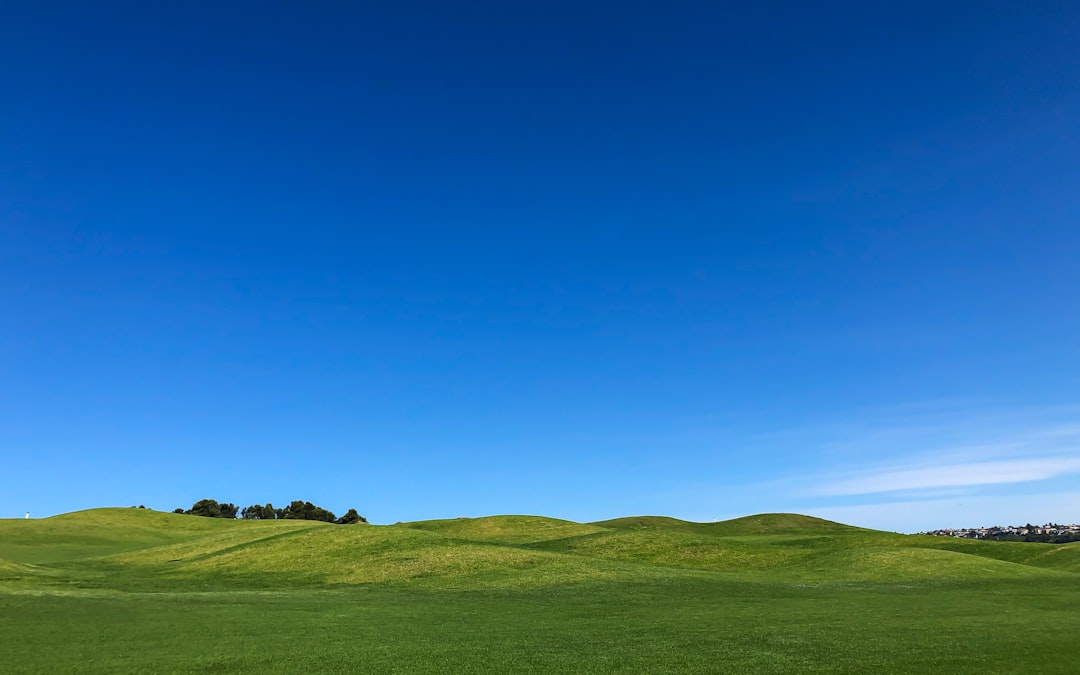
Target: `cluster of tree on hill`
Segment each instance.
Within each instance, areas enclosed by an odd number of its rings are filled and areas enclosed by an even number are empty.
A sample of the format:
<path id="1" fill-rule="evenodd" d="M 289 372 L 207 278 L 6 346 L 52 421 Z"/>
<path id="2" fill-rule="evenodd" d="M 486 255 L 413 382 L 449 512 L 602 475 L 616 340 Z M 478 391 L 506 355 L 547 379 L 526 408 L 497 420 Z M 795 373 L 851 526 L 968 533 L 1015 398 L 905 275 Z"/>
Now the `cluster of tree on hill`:
<path id="1" fill-rule="evenodd" d="M 293 501 L 285 508 L 276 508 L 271 504 L 249 506 L 242 509 L 231 503 L 220 503 L 212 499 L 198 500 L 190 509 L 176 508 L 174 513 L 207 517 L 234 519 L 238 517 L 251 520 L 293 519 L 300 520 L 313 520 L 341 524 L 350 524 L 367 523 L 366 519 L 352 507 L 343 516 L 338 517 L 332 512 L 306 501 Z"/>

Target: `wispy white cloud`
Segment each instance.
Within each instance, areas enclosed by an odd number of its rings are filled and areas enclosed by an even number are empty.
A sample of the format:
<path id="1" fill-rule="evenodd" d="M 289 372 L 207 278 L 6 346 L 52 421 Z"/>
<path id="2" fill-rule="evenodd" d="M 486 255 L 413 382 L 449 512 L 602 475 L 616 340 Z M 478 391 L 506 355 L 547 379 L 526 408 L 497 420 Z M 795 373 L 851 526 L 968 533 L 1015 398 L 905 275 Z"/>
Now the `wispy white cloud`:
<path id="1" fill-rule="evenodd" d="M 836 521 L 863 527 L 908 533 L 943 528 L 1000 525 L 1021 525 L 1026 523 L 1073 522 L 1080 518 L 1080 491 L 1030 495 L 962 496 L 946 499 L 895 500 L 871 504 L 830 506 L 808 509 L 809 514 Z"/>
<path id="2" fill-rule="evenodd" d="M 1080 458 L 1058 457 L 1046 457 L 1033 459 L 1021 459 L 922 466 L 917 468 L 895 468 L 862 472 L 827 483 L 812 493 L 821 496 L 834 496 L 857 495 L 940 488 L 1016 483 L 1045 480 L 1080 471 Z"/>
<path id="3" fill-rule="evenodd" d="M 1010 408 L 983 406 L 961 409 L 946 405 L 938 408 L 930 405 L 885 410 L 875 415 L 871 410 L 854 416 L 850 423 L 803 429 L 803 469 L 809 463 L 811 470 L 787 477 L 803 487 L 794 490 L 804 496 L 835 497 L 1012 484 L 1052 479 L 1080 471 L 1080 410 L 1075 406 Z"/>
<path id="4" fill-rule="evenodd" d="M 867 526 L 904 531 L 945 527 L 1017 522 L 1038 517 L 1061 522 L 1080 519 L 1080 491 L 1052 502 L 1040 499 L 1040 495 L 1067 491 L 1080 473 L 1080 405 L 1012 406 L 974 402 L 940 401 L 878 409 L 862 409 L 795 428 L 781 429 L 740 439 L 718 438 L 713 444 L 738 448 L 737 456 L 730 451 L 717 452 L 701 463 L 698 475 L 656 496 L 661 508 L 679 505 L 674 515 L 695 519 L 711 519 L 769 511 L 794 511 Z"/>

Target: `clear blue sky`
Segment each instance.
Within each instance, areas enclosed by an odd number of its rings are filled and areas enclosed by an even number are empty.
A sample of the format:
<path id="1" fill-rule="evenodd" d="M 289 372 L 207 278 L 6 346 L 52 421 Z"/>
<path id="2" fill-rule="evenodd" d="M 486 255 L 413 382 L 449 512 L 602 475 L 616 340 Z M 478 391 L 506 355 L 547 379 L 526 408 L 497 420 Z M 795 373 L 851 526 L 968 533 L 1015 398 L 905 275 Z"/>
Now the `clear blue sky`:
<path id="1" fill-rule="evenodd" d="M 113 504 L 173 510 L 205 496 L 242 505 L 306 499 L 339 512 L 354 506 L 374 522 L 532 512 L 582 521 L 651 512 L 704 521 L 766 511 L 795 511 L 896 530 L 1043 520 L 1080 521 L 1080 11 L 1075 2 L 840 3 L 586 2 L 506 3 L 44 2 L 4 3 L 0 21 L 0 516 L 21 518 Z"/>

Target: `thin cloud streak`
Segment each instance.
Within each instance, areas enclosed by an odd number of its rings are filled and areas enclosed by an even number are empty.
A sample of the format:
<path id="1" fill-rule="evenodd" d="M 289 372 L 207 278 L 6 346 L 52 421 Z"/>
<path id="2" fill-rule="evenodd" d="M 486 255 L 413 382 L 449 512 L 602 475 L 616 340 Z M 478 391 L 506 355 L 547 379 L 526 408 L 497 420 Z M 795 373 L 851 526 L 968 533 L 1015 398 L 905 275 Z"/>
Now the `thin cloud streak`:
<path id="1" fill-rule="evenodd" d="M 1018 483 L 1051 479 L 1066 474 L 1080 471 L 1080 458 L 1047 457 L 1047 458 L 963 463 L 910 469 L 897 469 L 878 472 L 868 472 L 849 478 L 830 483 L 814 492 L 814 496 L 844 496 L 874 494 L 910 490 Z"/>
<path id="2" fill-rule="evenodd" d="M 777 476 L 803 497 L 832 498 L 987 487 L 1050 480 L 1080 471 L 1080 410 L 1074 404 L 1012 409 L 999 406 L 959 409 L 948 406 L 939 412 L 927 405 L 914 407 L 908 415 L 904 410 L 852 416 L 852 422 L 805 429 L 803 443 L 809 457 L 816 457 L 816 470 L 799 475 Z"/>
<path id="3" fill-rule="evenodd" d="M 703 520 L 774 511 L 807 513 L 870 526 L 906 531 L 947 526 L 937 508 L 952 509 L 957 503 L 980 504 L 984 511 L 970 510 L 957 520 L 960 525 L 983 523 L 990 513 L 1000 513 L 1006 523 L 1020 518 L 1019 513 L 1046 514 L 1047 519 L 1063 522 L 1077 518 L 1063 507 L 1076 501 L 1058 501 L 1044 510 L 1035 496 L 1064 489 L 1080 472 L 1080 408 L 1074 405 L 1013 408 L 991 405 L 964 409 L 949 404 L 937 411 L 928 403 L 907 409 L 861 410 L 830 421 L 749 437 L 740 448 L 743 464 L 732 468 L 729 453 L 716 452 L 724 462 L 704 463 L 698 478 L 654 495 L 658 508 L 673 510 L 676 517 Z M 927 504 L 924 514 L 906 511 L 904 504 Z M 865 521 L 866 514 L 882 516 L 881 520 Z M 1014 516 L 1003 505 L 1017 506 Z"/>
<path id="4" fill-rule="evenodd" d="M 924 499 L 905 501 L 893 501 L 859 505 L 819 507 L 807 510 L 811 515 L 863 527 L 909 533 L 949 527 L 966 527 L 1016 525 L 1027 523 L 1074 522 L 1080 511 L 1080 492 L 1057 492 L 1037 495 L 970 496 L 947 499 Z"/>

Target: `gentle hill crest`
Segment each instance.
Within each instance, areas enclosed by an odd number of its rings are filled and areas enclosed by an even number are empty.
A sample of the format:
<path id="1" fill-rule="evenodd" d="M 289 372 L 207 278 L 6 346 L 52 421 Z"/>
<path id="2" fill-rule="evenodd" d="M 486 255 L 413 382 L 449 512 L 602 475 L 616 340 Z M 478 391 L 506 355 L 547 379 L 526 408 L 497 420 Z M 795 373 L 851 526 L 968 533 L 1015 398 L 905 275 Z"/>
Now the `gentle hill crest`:
<path id="1" fill-rule="evenodd" d="M 499 515 L 476 518 L 463 518 L 421 521 L 400 524 L 404 527 L 423 530 L 449 536 L 475 540 L 519 544 L 532 543 L 602 531 L 602 528 L 587 524 L 540 516 L 518 515 Z"/>
<path id="2" fill-rule="evenodd" d="M 664 516 L 640 516 L 619 518 L 591 523 L 600 527 L 622 529 L 665 529 L 730 536 L 772 534 L 795 534 L 808 535 L 831 534 L 846 534 L 876 531 L 805 515 L 790 513 L 767 513 L 753 515 L 722 521 L 703 523 L 682 520 Z"/>
<path id="3" fill-rule="evenodd" d="M 41 564 L 111 555 L 199 539 L 239 528 L 246 531 L 278 527 L 312 526 L 314 521 L 241 521 L 181 515 L 145 509 L 107 507 L 72 512 L 41 519 L 0 519 L 0 558 L 26 563 Z"/>
<path id="4" fill-rule="evenodd" d="M 305 520 L 236 520 L 167 513 L 141 509 L 108 508 L 83 511 L 38 520 L 0 519 L 0 571 L 5 576 L 45 579 L 77 570 L 98 575 L 122 571 L 118 579 L 168 579 L 183 586 L 258 580 L 259 584 L 295 583 L 310 585 L 418 584 L 434 588 L 524 587 L 614 579 L 659 579 L 671 575 L 692 574 L 796 583 L 1003 578 L 1075 574 L 1080 548 L 1064 545 L 966 541 L 874 531 L 798 514 L 770 513 L 711 523 L 698 523 L 660 516 L 636 516 L 587 524 L 541 516 L 509 515 L 421 521 L 384 526 L 344 526 Z"/>

